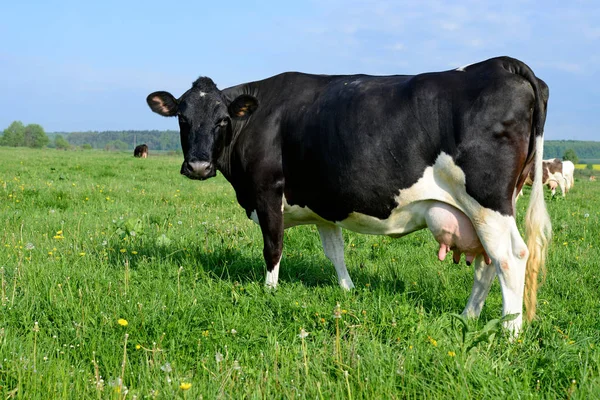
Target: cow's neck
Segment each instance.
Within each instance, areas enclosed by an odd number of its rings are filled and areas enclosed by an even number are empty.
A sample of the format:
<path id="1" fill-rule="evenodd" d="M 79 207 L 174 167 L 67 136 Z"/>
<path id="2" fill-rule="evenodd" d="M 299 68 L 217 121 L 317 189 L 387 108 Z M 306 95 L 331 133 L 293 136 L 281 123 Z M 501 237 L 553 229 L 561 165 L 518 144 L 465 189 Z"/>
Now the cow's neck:
<path id="1" fill-rule="evenodd" d="M 232 131 L 231 138 L 227 144 L 224 147 L 216 161 L 217 169 L 224 175 L 227 180 L 233 184 L 233 179 L 232 181 L 234 158 L 236 153 L 235 149 L 240 137 L 243 133 L 246 122 L 245 120 L 232 120 Z M 229 103 L 242 94 L 248 94 L 253 96 L 257 96 L 257 91 L 256 82 L 252 82 L 224 89 L 222 92 Z"/>
<path id="2" fill-rule="evenodd" d="M 218 171 L 220 171 L 224 175 L 227 180 L 231 182 L 232 172 L 232 163 L 233 147 L 232 142 L 225 146 L 216 161 L 216 166 Z"/>

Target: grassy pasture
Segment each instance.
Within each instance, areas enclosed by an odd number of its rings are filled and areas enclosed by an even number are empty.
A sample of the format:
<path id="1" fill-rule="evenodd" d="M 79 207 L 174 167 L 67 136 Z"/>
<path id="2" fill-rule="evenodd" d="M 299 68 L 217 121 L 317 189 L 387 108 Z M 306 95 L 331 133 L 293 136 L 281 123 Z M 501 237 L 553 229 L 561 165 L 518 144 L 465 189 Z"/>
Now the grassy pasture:
<path id="1" fill-rule="evenodd" d="M 554 229 L 546 280 L 539 293 L 538 318 L 512 343 L 503 332 L 495 333 L 501 312 L 500 286 L 495 282 L 480 319 L 463 324 L 451 314 L 462 312 L 472 286 L 472 270 L 464 264 L 436 260 L 437 246 L 430 233 L 424 230 L 400 239 L 344 233 L 347 264 L 357 289 L 347 294 L 338 288 L 333 267 L 323 254 L 316 229 L 309 226 L 287 230 L 278 290 L 265 291 L 261 233 L 237 204 L 233 190 L 221 176 L 205 182 L 192 182 L 179 175 L 180 157 L 161 156 L 136 160 L 129 154 L 0 148 L 0 260 L 1 288 L 0 323 L 0 392 L 3 398 L 37 399 L 60 398 L 159 398 L 325 398 L 562 398 L 585 399 L 600 398 L 600 183 L 580 180 L 566 199 L 546 197 Z M 518 203 L 520 217 L 524 216 L 528 195 Z"/>

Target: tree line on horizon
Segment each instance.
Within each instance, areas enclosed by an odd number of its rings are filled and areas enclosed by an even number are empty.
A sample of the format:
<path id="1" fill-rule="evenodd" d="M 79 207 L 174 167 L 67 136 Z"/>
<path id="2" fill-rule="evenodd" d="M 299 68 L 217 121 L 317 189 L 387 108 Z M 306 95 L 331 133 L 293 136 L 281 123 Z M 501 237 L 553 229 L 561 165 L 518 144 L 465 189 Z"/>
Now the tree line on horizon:
<path id="1" fill-rule="evenodd" d="M 146 144 L 150 150 L 169 151 L 181 151 L 179 132 L 171 130 L 162 131 L 158 130 L 91 131 L 83 132 L 52 132 L 46 133 L 41 125 L 37 124 L 24 125 L 21 121 L 15 121 L 1 133 L 0 146 L 25 147 L 40 148 L 47 147 L 67 150 L 76 148 L 85 149 L 98 149 L 110 151 L 132 151 L 136 145 Z M 549 140 L 544 143 L 544 159 L 557 158 L 573 161 L 575 163 L 600 163 L 600 142 L 590 141 L 560 140 Z"/>

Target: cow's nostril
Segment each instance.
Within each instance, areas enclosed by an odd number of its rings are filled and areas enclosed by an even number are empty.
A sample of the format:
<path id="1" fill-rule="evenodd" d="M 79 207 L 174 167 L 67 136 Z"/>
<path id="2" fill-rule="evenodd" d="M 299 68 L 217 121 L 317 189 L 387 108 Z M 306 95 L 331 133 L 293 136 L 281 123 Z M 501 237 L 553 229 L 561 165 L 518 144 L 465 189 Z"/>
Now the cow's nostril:
<path id="1" fill-rule="evenodd" d="M 193 161 L 188 163 L 188 165 L 191 170 L 194 174 L 202 176 L 206 175 L 211 168 L 211 164 L 210 162 L 202 161 Z"/>
<path id="2" fill-rule="evenodd" d="M 195 179 L 204 179 L 210 176 L 213 170 L 212 163 L 205 161 L 198 161 L 195 160 L 191 161 L 185 161 L 182 165 L 180 173 L 190 178 Z"/>

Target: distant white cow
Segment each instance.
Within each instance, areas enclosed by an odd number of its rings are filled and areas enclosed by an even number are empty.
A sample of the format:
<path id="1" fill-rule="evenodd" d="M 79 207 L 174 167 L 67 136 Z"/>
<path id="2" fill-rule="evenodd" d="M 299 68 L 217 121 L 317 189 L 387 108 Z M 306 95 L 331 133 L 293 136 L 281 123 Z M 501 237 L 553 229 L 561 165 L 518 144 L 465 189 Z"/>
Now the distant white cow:
<path id="1" fill-rule="evenodd" d="M 575 168 L 574 163 L 568 160 L 566 160 L 562 162 L 563 168 L 562 173 L 566 182 L 566 187 L 567 193 L 574 185 L 574 172 Z"/>

